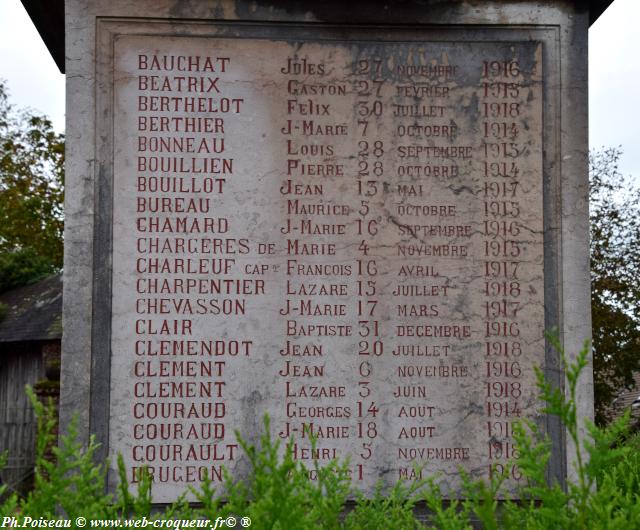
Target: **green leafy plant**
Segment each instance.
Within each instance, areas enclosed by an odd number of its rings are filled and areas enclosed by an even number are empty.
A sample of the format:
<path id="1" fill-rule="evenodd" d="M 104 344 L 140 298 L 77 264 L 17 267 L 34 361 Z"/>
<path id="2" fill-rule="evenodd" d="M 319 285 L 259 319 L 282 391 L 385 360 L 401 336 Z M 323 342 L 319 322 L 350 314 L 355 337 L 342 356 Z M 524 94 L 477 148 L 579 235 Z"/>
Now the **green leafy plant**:
<path id="1" fill-rule="evenodd" d="M 218 516 L 237 515 L 248 516 L 258 528 L 272 529 L 340 528 L 340 514 L 348 493 L 348 473 L 346 464 L 333 461 L 321 467 L 316 459 L 313 463 L 313 481 L 309 476 L 310 472 L 301 462 L 294 460 L 291 440 L 287 445 L 282 455 L 280 440 L 273 441 L 270 435 L 270 419 L 265 415 L 264 430 L 259 447 L 248 444 L 237 432 L 238 441 L 250 464 L 250 474 L 246 480 L 235 481 L 225 470 L 225 484 L 223 492 L 216 492 L 209 480 L 205 481 L 200 490 L 194 490 L 197 500 L 203 504 L 201 515 L 214 519 Z M 317 441 L 311 436 L 312 455 L 315 451 Z"/>
<path id="2" fill-rule="evenodd" d="M 18 504 L 18 499 L 15 493 L 8 494 L 8 490 L 7 486 L 0 483 L 0 517 L 14 513 Z M 0 453 L 0 471 L 6 466 L 8 457 L 7 453 Z"/>
<path id="3" fill-rule="evenodd" d="M 430 524 L 434 527 L 443 530 L 471 530 L 470 517 L 471 503 L 454 498 L 449 500 L 445 498 L 435 476 L 426 479 L 426 487 L 420 496 L 425 502 L 426 507 L 431 511 Z M 472 483 L 467 478 L 467 484 Z"/>
<path id="4" fill-rule="evenodd" d="M 69 517 L 102 517 L 108 514 L 112 498 L 104 493 L 106 470 L 105 466 L 94 462 L 94 456 L 98 446 L 92 437 L 86 450 L 78 441 L 76 421 L 70 425 L 68 435 L 61 437 L 60 446 L 55 443 L 57 421 L 52 407 L 46 407 L 40 403 L 32 391 L 27 389 L 38 419 L 38 433 L 36 453 L 35 485 L 21 506 L 23 512 L 41 517 L 54 518 L 61 510 Z"/>
<path id="5" fill-rule="evenodd" d="M 562 529 L 566 528 L 589 529 L 640 528 L 639 508 L 640 504 L 640 468 L 638 454 L 627 440 L 629 419 L 628 414 L 606 428 L 599 428 L 587 420 L 580 426 L 577 411 L 577 392 L 581 377 L 588 364 L 590 346 L 587 341 L 573 362 L 569 362 L 558 340 L 550 335 L 550 340 L 558 351 L 566 378 L 566 391 L 556 387 L 546 381 L 542 372 L 537 370 L 538 386 L 542 400 L 546 403 L 543 412 L 558 416 L 575 448 L 575 459 L 572 464 L 576 480 L 568 480 L 566 489 L 557 483 L 547 484 L 547 465 L 551 455 L 551 444 L 534 422 L 519 422 L 514 429 L 514 437 L 519 454 L 517 462 L 522 474 L 520 484 L 511 501 L 508 497 L 503 504 L 498 518 L 497 498 L 500 493 L 499 488 L 491 488 L 480 482 L 466 482 L 468 509 L 476 514 L 486 528 Z M 587 435 L 580 434 L 583 427 Z M 473 496 L 473 490 L 481 493 Z"/>
<path id="6" fill-rule="evenodd" d="M 603 426 L 607 423 L 611 405 L 621 389 L 634 385 L 633 374 L 640 369 L 640 283 L 638 279 L 640 272 L 640 190 L 636 179 L 621 174 L 618 166 L 622 151 L 617 147 L 590 152 L 590 177 L 589 200 L 591 274 L 591 309 L 592 315 L 594 386 L 596 423 Z"/>
<path id="7" fill-rule="evenodd" d="M 516 461 L 522 476 L 514 492 L 508 489 L 498 473 L 489 481 L 473 478 L 461 470 L 462 500 L 450 499 L 442 492 L 438 476 L 408 483 L 399 482 L 386 491 L 379 485 L 371 499 L 356 493 L 353 508 L 345 511 L 351 483 L 348 462 L 331 461 L 325 466 L 314 460 L 310 469 L 294 459 L 291 440 L 287 445 L 271 438 L 269 417 L 265 418 L 264 431 L 257 446 L 251 445 L 236 433 L 250 469 L 245 480 L 235 480 L 225 470 L 223 484 L 216 488 L 210 479 L 190 492 L 199 505 L 190 505 L 184 496 L 160 513 L 152 508 L 152 477 L 143 469 L 135 493 L 129 491 L 123 459 L 118 459 L 119 485 L 115 495 L 104 493 L 107 463 L 95 462 L 97 443 L 92 439 L 85 449 L 79 444 L 74 423 L 57 447 L 54 443 L 56 423 L 52 409 L 42 406 L 31 393 L 39 424 L 35 488 L 24 500 L 10 494 L 0 485 L 0 515 L 25 515 L 48 518 L 81 516 L 90 519 L 187 519 L 228 517 L 250 517 L 255 529 L 417 529 L 425 526 L 416 516 L 416 507 L 426 507 L 430 513 L 427 527 L 445 530 L 468 530 L 479 525 L 487 529 L 623 529 L 640 528 L 640 436 L 630 436 L 628 414 L 604 430 L 591 423 L 579 424 L 576 398 L 581 376 L 588 365 L 589 347 L 587 342 L 573 362 L 569 362 L 557 340 L 552 337 L 566 375 L 566 391 L 545 382 L 542 372 L 538 372 L 538 383 L 546 413 L 558 415 L 577 450 L 573 469 L 576 479 L 567 484 L 549 483 L 547 469 L 551 454 L 551 442 L 534 421 L 521 421 L 514 428 L 514 439 L 520 456 Z M 312 455 L 318 441 L 311 437 Z"/>
<path id="8" fill-rule="evenodd" d="M 408 485 L 399 480 L 385 495 L 380 484 L 377 488 L 372 498 L 367 498 L 359 492 L 355 508 L 345 517 L 344 528 L 349 529 L 375 528 L 392 530 L 400 528 L 410 530 L 424 527 L 414 515 L 414 508 L 421 498 L 417 493 L 424 484 L 421 480 Z"/>
<path id="9" fill-rule="evenodd" d="M 27 110 L 16 111 L 10 103 L 5 82 L 0 79 L 0 292 L 34 281 L 61 268 L 63 253 L 64 148 L 64 136 L 55 132 L 51 120 Z"/>

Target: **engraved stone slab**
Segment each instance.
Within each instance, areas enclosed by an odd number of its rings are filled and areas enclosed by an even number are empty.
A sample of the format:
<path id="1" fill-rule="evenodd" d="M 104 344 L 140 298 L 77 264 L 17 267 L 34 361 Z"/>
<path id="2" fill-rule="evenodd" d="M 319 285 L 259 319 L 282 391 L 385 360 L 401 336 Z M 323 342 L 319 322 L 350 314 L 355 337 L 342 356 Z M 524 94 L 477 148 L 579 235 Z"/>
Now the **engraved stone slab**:
<path id="1" fill-rule="evenodd" d="M 114 44 L 113 261 L 109 448 L 112 456 L 122 452 L 133 484 L 145 464 L 153 472 L 155 502 L 173 501 L 181 490 L 209 476 L 219 483 L 222 466 L 239 475 L 244 471 L 234 429 L 251 439 L 261 431 L 263 414 L 271 415 L 273 435 L 292 440 L 295 457 L 313 467 L 312 459 L 349 458 L 353 485 L 370 493 L 381 477 L 388 483 L 442 472 L 445 489 L 456 490 L 458 465 L 479 476 L 498 471 L 518 481 L 511 427 L 515 417 L 537 417 L 534 366 L 544 366 L 542 111 L 542 44 L 535 42 L 412 42 L 361 40 L 283 40 L 122 35 Z M 315 452 L 311 451 L 310 434 L 318 438 Z"/>

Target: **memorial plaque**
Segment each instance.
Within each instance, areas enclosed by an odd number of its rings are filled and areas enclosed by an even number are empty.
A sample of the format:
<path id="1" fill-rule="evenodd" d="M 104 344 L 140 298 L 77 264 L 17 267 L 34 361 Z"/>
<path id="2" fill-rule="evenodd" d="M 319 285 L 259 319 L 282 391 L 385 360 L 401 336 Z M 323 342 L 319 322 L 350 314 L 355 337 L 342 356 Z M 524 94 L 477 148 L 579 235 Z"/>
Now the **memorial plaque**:
<path id="1" fill-rule="evenodd" d="M 513 420 L 537 415 L 534 366 L 544 367 L 543 185 L 542 168 L 542 45 L 538 42 L 427 42 L 360 31 L 358 38 L 316 38 L 310 29 L 304 39 L 121 35 L 114 41 L 111 380 L 109 451 L 123 454 L 132 484 L 145 464 L 153 472 L 155 502 L 174 501 L 178 492 L 208 476 L 219 483 L 222 466 L 241 475 L 241 456 L 234 429 L 251 439 L 261 430 L 263 414 L 270 414 L 274 436 L 291 441 L 294 457 L 310 465 L 348 457 L 353 486 L 370 493 L 378 480 L 416 479 L 441 471 L 445 489 L 456 489 L 458 465 L 479 477 L 502 472 L 511 481 L 519 480 L 512 435 Z"/>

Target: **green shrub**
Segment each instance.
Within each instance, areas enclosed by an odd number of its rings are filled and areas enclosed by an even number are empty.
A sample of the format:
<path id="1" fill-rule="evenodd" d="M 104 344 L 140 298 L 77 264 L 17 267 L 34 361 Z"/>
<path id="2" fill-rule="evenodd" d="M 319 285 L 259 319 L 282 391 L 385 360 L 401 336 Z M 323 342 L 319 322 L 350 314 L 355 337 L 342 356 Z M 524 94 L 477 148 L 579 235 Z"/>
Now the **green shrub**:
<path id="1" fill-rule="evenodd" d="M 56 518 L 63 514 L 68 518 L 107 519 L 145 518 L 150 519 L 186 519 L 248 516 L 254 529 L 393 529 L 410 530 L 424 527 L 415 515 L 415 506 L 425 506 L 430 512 L 429 527 L 445 530 L 467 530 L 472 528 L 472 519 L 486 529 L 512 528 L 520 530 L 539 529 L 640 529 L 640 435 L 630 436 L 628 414 L 603 430 L 587 422 L 588 438 L 581 438 L 577 415 L 576 392 L 580 375 L 587 366 L 589 347 L 587 343 L 572 364 L 568 362 L 560 346 L 556 344 L 566 373 L 567 395 L 545 382 L 542 373 L 538 371 L 538 383 L 546 413 L 559 416 L 578 452 L 574 467 L 576 480 L 564 489 L 557 483 L 547 484 L 547 470 L 552 445 L 533 422 L 521 421 L 514 429 L 514 438 L 520 455 L 517 462 L 523 476 L 510 500 L 501 478 L 476 481 L 462 471 L 462 500 L 446 500 L 435 476 L 409 484 L 399 482 L 386 493 L 380 485 L 371 499 L 357 493 L 352 510 L 344 510 L 351 486 L 346 462 L 331 461 L 326 467 L 313 462 L 314 481 L 302 463 L 294 460 L 290 444 L 281 452 L 281 442 L 271 439 L 269 418 L 265 418 L 264 432 L 257 447 L 249 444 L 237 435 L 250 467 L 249 477 L 235 481 L 225 470 L 224 486 L 216 490 L 210 480 L 190 492 L 200 504 L 192 506 L 183 497 L 160 513 L 152 511 L 152 479 L 143 471 L 136 493 L 129 492 L 123 460 L 118 460 L 120 484 L 115 495 L 105 493 L 106 463 L 95 463 L 96 442 L 92 438 L 87 448 L 80 447 L 74 423 L 58 446 L 53 446 L 55 419 L 51 410 L 44 407 L 31 395 L 38 418 L 39 429 L 34 490 L 23 500 L 7 494 L 0 484 L 0 516 L 22 514 L 34 517 Z M 0 469 L 6 459 L 0 457 Z"/>
<path id="2" fill-rule="evenodd" d="M 370 528 L 394 530 L 399 528 L 409 530 L 423 528 L 423 526 L 416 518 L 413 510 L 420 498 L 416 491 L 424 484 L 420 481 L 409 486 L 401 482 L 396 483 L 389 492 L 383 495 L 382 488 L 378 486 L 372 498 L 367 498 L 360 493 L 357 494 L 357 501 L 355 507 L 345 518 L 343 528 L 351 530 Z"/>
<path id="3" fill-rule="evenodd" d="M 314 460 L 314 473 L 317 480 L 311 480 L 307 468 L 300 462 L 294 460 L 290 443 L 286 448 L 284 456 L 280 457 L 280 440 L 274 442 L 270 435 L 270 420 L 265 416 L 263 434 L 258 448 L 248 444 L 236 433 L 240 444 L 248 459 L 251 469 L 246 481 L 234 481 L 226 472 L 224 492 L 216 492 L 207 480 L 200 489 L 192 491 L 203 508 L 196 513 L 210 519 L 232 515 L 250 517 L 253 525 L 258 528 L 281 529 L 298 529 L 319 528 L 334 529 L 341 528 L 340 515 L 349 491 L 349 482 L 346 465 L 333 461 L 322 467 Z M 315 449 L 315 441 L 312 437 L 312 449 Z M 227 501 L 222 503 L 222 496 Z"/>
<path id="4" fill-rule="evenodd" d="M 14 493 L 9 494 L 7 486 L 0 483 L 0 517 L 6 515 L 14 513 L 17 507 L 18 503 L 18 499 L 16 494 Z M 0 455 L 0 471 L 6 466 L 7 460 L 7 455 L 8 454 L 4 453 Z"/>

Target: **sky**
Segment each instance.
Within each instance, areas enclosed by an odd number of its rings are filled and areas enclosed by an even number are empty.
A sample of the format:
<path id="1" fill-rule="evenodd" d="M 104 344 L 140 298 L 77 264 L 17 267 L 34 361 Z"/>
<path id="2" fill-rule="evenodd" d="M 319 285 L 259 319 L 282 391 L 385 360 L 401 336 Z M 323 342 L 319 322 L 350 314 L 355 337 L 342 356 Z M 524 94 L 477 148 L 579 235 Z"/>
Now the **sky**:
<path id="1" fill-rule="evenodd" d="M 590 148 L 613 147 L 620 146 L 624 152 L 620 165 L 621 173 L 640 179 L 640 106 L 637 102 L 637 94 L 640 83 L 640 61 L 636 37 L 640 10 L 640 0 L 616 0 L 589 30 L 589 124 Z M 0 78 L 7 80 L 11 99 L 16 107 L 28 107 L 50 116 L 57 131 L 64 131 L 64 77 L 59 71 L 19 0 L 0 0 Z"/>

